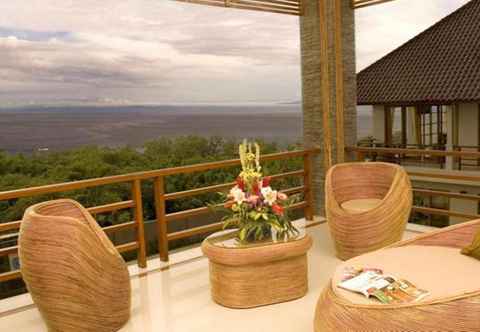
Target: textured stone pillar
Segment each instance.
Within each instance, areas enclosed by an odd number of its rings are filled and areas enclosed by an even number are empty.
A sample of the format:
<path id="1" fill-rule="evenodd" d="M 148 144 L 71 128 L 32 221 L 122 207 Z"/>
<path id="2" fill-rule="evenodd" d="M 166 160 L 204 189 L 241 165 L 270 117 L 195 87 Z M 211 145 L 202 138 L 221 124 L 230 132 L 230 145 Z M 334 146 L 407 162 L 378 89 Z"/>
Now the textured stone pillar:
<path id="1" fill-rule="evenodd" d="M 324 216 L 324 183 L 326 170 L 324 159 L 326 155 L 323 150 L 325 137 L 324 126 L 324 112 L 329 112 L 329 126 L 331 133 L 332 163 L 336 164 L 336 150 L 337 146 L 336 133 L 336 59 L 335 38 L 335 3 L 341 4 L 342 19 L 341 23 L 342 31 L 342 49 L 344 93 L 344 134 L 345 146 L 351 146 L 356 144 L 357 134 L 356 111 L 356 82 L 355 49 L 354 11 L 351 0 L 303 0 L 304 14 L 300 19 L 302 73 L 304 146 L 308 148 L 317 147 L 322 149 L 322 153 L 314 160 L 313 175 L 315 202 L 315 215 Z M 323 96 L 322 89 L 326 82 L 322 80 L 321 43 L 322 45 L 319 5 L 319 1 L 323 2 L 327 19 L 328 44 L 328 56 L 329 88 L 330 106 L 325 109 L 322 100 Z"/>

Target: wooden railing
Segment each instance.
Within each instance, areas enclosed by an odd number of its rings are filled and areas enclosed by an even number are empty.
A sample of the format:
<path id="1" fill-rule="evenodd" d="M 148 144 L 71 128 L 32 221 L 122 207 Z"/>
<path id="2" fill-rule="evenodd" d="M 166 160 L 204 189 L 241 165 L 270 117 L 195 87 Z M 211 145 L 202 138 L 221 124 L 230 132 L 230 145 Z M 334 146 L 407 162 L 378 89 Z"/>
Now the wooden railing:
<path id="1" fill-rule="evenodd" d="M 136 240 L 116 247 L 120 253 L 136 251 L 138 266 L 144 269 L 147 265 L 147 256 L 142 195 L 142 181 L 153 181 L 154 201 L 156 217 L 159 255 L 162 261 L 167 261 L 169 253 L 169 242 L 199 234 L 205 234 L 222 228 L 221 223 L 210 224 L 170 233 L 166 230 L 168 224 L 185 218 L 207 214 L 212 210 L 208 206 L 171 213 L 166 212 L 166 202 L 202 194 L 229 190 L 235 183 L 220 184 L 178 192 L 167 193 L 165 189 L 165 178 L 174 175 L 201 172 L 239 166 L 241 161 L 235 159 L 194 165 L 148 171 L 57 184 L 0 192 L 0 201 L 5 201 L 47 194 L 58 193 L 113 184 L 129 183 L 131 187 L 131 199 L 99 206 L 87 207 L 90 213 L 94 214 L 113 212 L 129 209 L 133 209 L 134 220 L 102 228 L 109 235 L 120 231 L 129 230 L 136 230 Z M 266 155 L 262 157 L 262 161 L 273 161 L 297 158 L 303 158 L 303 168 L 296 170 L 272 175 L 272 181 L 294 177 L 299 177 L 303 179 L 303 185 L 287 189 L 283 191 L 288 194 L 303 193 L 303 200 L 293 205 L 290 209 L 303 209 L 305 216 L 309 220 L 313 219 L 313 200 L 311 171 L 312 159 L 318 150 L 300 150 Z M 0 223 L 0 234 L 17 230 L 21 227 L 21 221 Z M 21 278 L 21 274 L 18 270 L 0 274 L 0 282 Z M 0 249 L 0 257 L 18 252 L 18 245 Z"/>
<path id="2" fill-rule="evenodd" d="M 365 139 L 359 142 L 358 146 L 362 148 L 371 148 L 380 149 L 380 154 L 373 152 L 369 153 L 375 156 L 382 155 L 389 156 L 397 159 L 402 162 L 407 163 L 407 162 L 420 163 L 423 165 L 437 165 L 441 168 L 445 168 L 447 156 L 453 158 L 451 164 L 455 170 L 480 170 L 480 161 L 476 153 L 480 152 L 480 146 L 458 145 L 451 146 L 451 150 L 447 151 L 447 146 L 443 144 L 428 145 L 416 144 L 391 144 L 387 146 L 384 142 L 378 142 L 374 139 Z M 429 151 L 450 152 L 446 155 L 433 153 L 415 153 L 414 150 L 425 151 Z M 388 150 L 395 149 L 394 151 L 408 151 L 408 153 L 398 153 L 394 154 L 390 153 L 383 153 L 382 151 Z M 464 153 L 457 153 L 459 152 L 466 152 Z"/>
<path id="3" fill-rule="evenodd" d="M 480 159 L 480 152 L 464 151 L 448 151 L 415 149 L 387 148 L 352 147 L 347 147 L 346 152 L 355 153 L 357 161 L 363 161 L 373 156 L 398 156 L 406 154 L 420 156 L 427 156 L 448 157 L 463 158 Z M 465 181 L 480 184 L 480 175 L 470 174 L 464 172 L 454 171 L 450 172 L 446 171 L 429 171 L 427 169 L 420 171 L 408 171 L 408 174 L 414 179 L 427 182 L 430 179 L 456 181 Z M 438 196 L 450 198 L 480 202 L 480 196 L 469 194 L 419 188 L 413 188 L 414 193 L 421 196 Z M 419 206 L 414 206 L 412 211 L 432 215 L 439 215 L 462 218 L 467 220 L 476 219 L 480 219 L 480 215 L 464 213 L 459 211 L 455 211 Z"/>

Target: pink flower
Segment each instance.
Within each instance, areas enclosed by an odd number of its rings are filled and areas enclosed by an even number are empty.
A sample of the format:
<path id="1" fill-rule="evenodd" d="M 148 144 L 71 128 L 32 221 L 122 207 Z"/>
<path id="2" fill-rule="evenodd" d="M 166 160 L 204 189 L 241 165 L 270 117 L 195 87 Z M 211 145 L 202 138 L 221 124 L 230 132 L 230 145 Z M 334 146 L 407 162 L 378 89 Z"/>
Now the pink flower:
<path id="1" fill-rule="evenodd" d="M 255 195 L 252 195 L 248 197 L 247 201 L 252 204 L 255 205 L 257 204 L 259 200 L 259 196 Z"/>
<path id="2" fill-rule="evenodd" d="M 278 197 L 279 200 L 285 200 L 289 197 L 284 193 L 278 193 L 277 197 Z"/>

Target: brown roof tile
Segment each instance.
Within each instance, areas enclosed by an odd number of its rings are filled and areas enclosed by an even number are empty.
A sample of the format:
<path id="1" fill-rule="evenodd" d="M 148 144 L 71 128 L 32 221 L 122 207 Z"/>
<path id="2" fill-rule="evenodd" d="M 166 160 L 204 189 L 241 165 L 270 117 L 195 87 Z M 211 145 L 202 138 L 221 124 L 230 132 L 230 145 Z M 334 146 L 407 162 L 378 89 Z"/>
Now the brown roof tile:
<path id="1" fill-rule="evenodd" d="M 480 0 L 473 0 L 459 9 L 359 73 L 357 78 L 358 92 L 358 104 L 362 105 L 377 104 L 384 104 L 447 103 L 466 101 L 480 101 Z"/>

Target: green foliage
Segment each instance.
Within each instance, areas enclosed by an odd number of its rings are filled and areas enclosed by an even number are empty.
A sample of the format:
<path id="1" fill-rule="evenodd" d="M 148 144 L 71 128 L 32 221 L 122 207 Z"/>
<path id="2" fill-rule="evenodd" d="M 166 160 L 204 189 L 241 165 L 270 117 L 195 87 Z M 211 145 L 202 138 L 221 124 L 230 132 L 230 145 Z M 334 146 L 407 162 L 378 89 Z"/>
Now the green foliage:
<path id="1" fill-rule="evenodd" d="M 0 191 L 4 191 L 29 187 L 123 174 L 132 172 L 165 168 L 238 158 L 238 142 L 217 137 L 207 138 L 192 136 L 164 138 L 145 143 L 142 148 L 136 149 L 129 147 L 114 148 L 89 146 L 68 151 L 51 153 L 41 153 L 30 155 L 13 155 L 0 151 Z M 73 198 L 86 206 L 93 206 L 131 199 L 130 185 L 126 184 L 117 184 L 54 194 L 23 198 L 0 202 L 0 222 L 16 220 L 21 218 L 25 209 L 36 202 L 63 197 Z M 238 166 L 230 168 L 182 175 L 170 176 L 166 178 L 166 192 L 175 192 L 233 181 L 239 172 Z M 212 194 L 205 194 L 190 198 L 167 202 L 167 213 L 203 206 L 208 202 L 214 201 L 216 196 Z M 264 174 L 274 174 L 302 168 L 301 159 L 264 163 Z M 151 181 L 144 181 L 142 190 L 144 199 L 145 219 L 154 219 L 153 190 Z M 102 226 L 130 220 L 129 212 L 123 212 L 115 215 L 102 215 L 97 217 Z M 275 143 L 269 143 L 259 140 L 263 153 L 272 153 L 281 150 Z M 278 189 L 301 184 L 297 179 L 277 181 L 275 185 Z M 295 145 L 287 148 L 294 149 Z"/>

